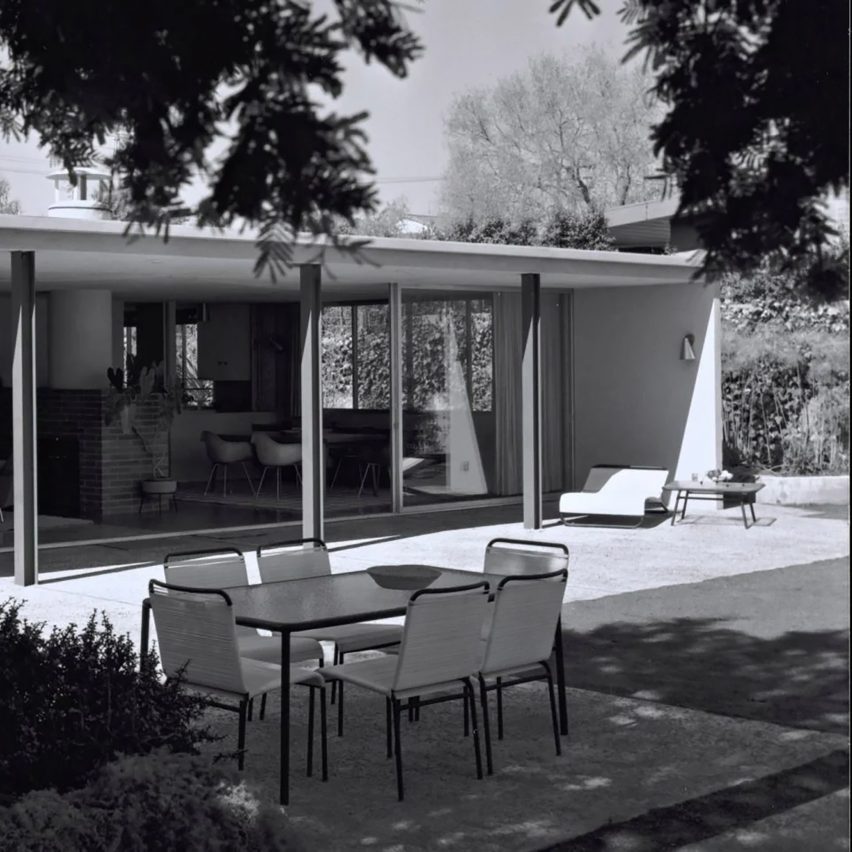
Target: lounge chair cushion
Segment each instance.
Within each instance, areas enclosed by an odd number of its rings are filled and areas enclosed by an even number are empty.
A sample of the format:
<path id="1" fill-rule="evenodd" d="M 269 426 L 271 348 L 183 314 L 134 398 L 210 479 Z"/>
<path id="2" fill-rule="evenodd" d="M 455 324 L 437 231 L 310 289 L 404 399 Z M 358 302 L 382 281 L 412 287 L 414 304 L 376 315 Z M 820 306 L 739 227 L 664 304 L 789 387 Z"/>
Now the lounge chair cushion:
<path id="1" fill-rule="evenodd" d="M 662 489 L 668 479 L 668 471 L 664 469 L 631 467 L 627 468 L 596 466 L 591 469 L 582 492 L 566 492 L 560 497 L 559 510 L 561 515 L 595 515 L 644 516 L 646 500 L 650 499 L 659 501 Z"/>

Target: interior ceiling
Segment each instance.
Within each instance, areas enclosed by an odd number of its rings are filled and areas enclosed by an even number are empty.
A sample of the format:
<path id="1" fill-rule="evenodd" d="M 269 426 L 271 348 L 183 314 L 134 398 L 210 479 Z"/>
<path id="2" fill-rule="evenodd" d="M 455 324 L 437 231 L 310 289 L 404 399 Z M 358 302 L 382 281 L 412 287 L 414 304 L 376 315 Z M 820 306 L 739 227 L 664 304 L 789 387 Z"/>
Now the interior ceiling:
<path id="1" fill-rule="evenodd" d="M 128 241 L 122 223 L 27 217 L 0 217 L 0 250 L 35 250 L 36 288 L 41 291 L 73 288 L 106 289 L 125 299 L 280 300 L 298 298 L 299 272 L 296 267 L 274 282 L 267 273 L 257 277 L 253 272 L 258 250 L 251 235 L 211 234 L 184 227 L 173 229 L 168 243 L 154 236 Z M 321 257 L 323 294 L 333 298 L 371 296 L 385 293 L 388 282 L 397 282 L 405 288 L 485 290 L 519 289 L 521 273 L 540 273 L 543 287 L 559 289 L 582 287 L 690 283 L 697 264 L 680 257 L 658 257 L 557 249 L 463 244 L 408 240 L 375 239 L 356 257 L 329 247 Z M 317 246 L 298 244 L 293 258 L 296 263 L 318 262 Z M 0 289 L 10 290 L 10 263 L 0 263 Z"/>

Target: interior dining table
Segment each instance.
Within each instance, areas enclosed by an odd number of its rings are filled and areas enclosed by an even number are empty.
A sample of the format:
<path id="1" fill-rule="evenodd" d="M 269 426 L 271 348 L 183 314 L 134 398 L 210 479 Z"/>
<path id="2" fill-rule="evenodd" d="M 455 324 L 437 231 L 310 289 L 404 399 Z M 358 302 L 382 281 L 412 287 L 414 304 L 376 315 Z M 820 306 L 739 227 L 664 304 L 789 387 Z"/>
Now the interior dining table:
<path id="1" fill-rule="evenodd" d="M 389 589 L 381 586 L 364 570 L 307 578 L 227 588 L 238 624 L 268 630 L 281 635 L 281 660 L 290 660 L 290 635 L 298 631 L 404 616 L 412 590 Z M 290 744 L 290 668 L 284 664 L 281 668 L 280 778 L 279 800 L 282 805 L 289 804 Z M 464 585 L 477 580 L 486 579 L 494 590 L 504 575 L 439 567 L 440 573 L 429 588 L 443 588 Z M 563 653 L 560 618 L 554 638 L 554 645 L 560 733 L 567 736 L 568 730 Z M 142 611 L 141 651 L 143 659 L 149 643 L 150 602 L 145 599 Z"/>

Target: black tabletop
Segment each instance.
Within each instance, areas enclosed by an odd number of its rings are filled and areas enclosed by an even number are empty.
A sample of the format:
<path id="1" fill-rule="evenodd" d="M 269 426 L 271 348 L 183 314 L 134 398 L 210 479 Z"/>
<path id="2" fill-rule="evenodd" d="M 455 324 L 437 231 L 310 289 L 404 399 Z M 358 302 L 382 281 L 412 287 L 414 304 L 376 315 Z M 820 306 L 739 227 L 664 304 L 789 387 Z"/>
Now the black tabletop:
<path id="1" fill-rule="evenodd" d="M 236 619 L 241 624 L 277 631 L 317 628 L 404 615 L 413 590 L 394 590 L 380 587 L 365 570 L 317 577 L 229 588 L 227 592 L 233 603 Z M 501 577 L 480 572 L 441 568 L 441 574 L 428 588 L 444 588 L 469 584 L 485 579 L 495 588 Z"/>

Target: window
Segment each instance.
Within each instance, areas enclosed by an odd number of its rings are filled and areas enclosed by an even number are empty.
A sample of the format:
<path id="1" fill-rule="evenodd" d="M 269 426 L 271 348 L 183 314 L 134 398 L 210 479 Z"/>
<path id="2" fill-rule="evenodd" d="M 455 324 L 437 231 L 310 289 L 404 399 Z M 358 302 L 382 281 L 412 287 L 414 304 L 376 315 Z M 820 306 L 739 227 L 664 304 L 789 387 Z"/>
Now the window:
<path id="1" fill-rule="evenodd" d="M 183 387 L 183 404 L 189 408 L 211 408 L 213 403 L 213 380 L 199 379 L 197 374 L 198 364 L 198 340 L 196 323 L 182 323 L 175 326 L 176 340 L 176 374 Z"/>
<path id="2" fill-rule="evenodd" d="M 433 298 L 406 301 L 403 305 L 403 406 L 408 412 L 446 410 L 453 382 L 462 383 L 472 411 L 491 411 L 493 407 L 493 315 L 491 297 L 443 299 Z M 328 408 L 363 410 L 387 409 L 390 403 L 389 310 L 387 302 L 324 306 L 322 317 L 322 375 L 323 405 Z"/>

